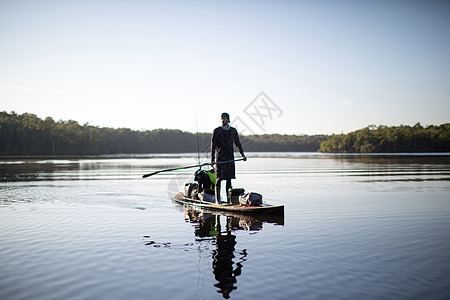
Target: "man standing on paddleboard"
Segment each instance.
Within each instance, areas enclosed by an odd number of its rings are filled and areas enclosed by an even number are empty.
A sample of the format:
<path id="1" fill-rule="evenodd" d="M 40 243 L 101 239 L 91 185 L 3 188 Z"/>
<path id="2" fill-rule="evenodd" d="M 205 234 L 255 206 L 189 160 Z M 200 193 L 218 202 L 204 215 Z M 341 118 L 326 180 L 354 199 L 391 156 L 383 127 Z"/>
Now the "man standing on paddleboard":
<path id="1" fill-rule="evenodd" d="M 216 202 L 221 203 L 220 199 L 221 181 L 226 179 L 226 187 L 228 203 L 232 203 L 228 196 L 228 190 L 232 188 L 231 179 L 235 179 L 234 149 L 232 144 L 234 143 L 238 149 L 244 161 L 247 159 L 242 148 L 237 130 L 229 125 L 230 118 L 228 113 L 222 113 L 221 118 L 222 126 L 217 127 L 213 132 L 212 136 L 211 151 L 211 164 L 215 165 L 216 181 L 215 190 Z M 232 162 L 222 163 L 219 162 L 231 161 Z"/>

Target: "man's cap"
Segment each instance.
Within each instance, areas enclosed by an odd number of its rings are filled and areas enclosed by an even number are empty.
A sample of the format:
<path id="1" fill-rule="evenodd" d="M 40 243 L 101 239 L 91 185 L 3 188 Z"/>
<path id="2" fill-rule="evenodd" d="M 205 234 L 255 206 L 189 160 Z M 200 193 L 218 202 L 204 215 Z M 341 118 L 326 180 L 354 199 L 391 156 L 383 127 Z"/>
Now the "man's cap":
<path id="1" fill-rule="evenodd" d="M 230 121 L 230 117 L 228 113 L 225 112 L 221 114 L 221 118 L 224 117 L 225 117 L 229 120 L 227 121 Z"/>

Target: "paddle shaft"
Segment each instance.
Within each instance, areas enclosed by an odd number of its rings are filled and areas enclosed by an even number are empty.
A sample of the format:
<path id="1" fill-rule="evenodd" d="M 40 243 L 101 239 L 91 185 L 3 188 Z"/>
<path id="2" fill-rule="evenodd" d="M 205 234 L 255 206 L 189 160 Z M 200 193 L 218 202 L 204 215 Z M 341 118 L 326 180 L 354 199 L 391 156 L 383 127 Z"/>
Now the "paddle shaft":
<path id="1" fill-rule="evenodd" d="M 190 166 L 180 167 L 175 168 L 167 169 L 162 170 L 147 174 L 143 175 L 142 178 L 146 178 L 160 173 L 165 172 L 173 171 L 186 169 L 190 168 L 201 167 L 208 165 L 212 165 L 209 163 L 206 163 L 202 164 L 194 165 Z M 214 163 L 216 164 L 220 164 L 234 162 L 243 160 L 243 158 L 239 159 L 238 159 L 226 161 L 221 161 Z"/>

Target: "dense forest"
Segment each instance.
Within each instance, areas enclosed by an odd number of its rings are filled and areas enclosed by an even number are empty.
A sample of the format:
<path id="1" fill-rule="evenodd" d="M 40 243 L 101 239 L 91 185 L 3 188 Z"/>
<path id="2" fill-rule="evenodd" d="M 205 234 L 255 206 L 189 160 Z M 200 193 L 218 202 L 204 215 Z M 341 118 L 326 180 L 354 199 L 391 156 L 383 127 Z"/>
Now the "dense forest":
<path id="1" fill-rule="evenodd" d="M 87 124 L 81 125 L 77 122 L 72 120 L 66 121 L 56 121 L 49 117 L 43 120 L 32 114 L 27 113 L 23 114 L 0 112 L 0 155 L 79 155 L 156 153 L 178 153 L 195 152 L 199 149 L 202 153 L 209 152 L 211 133 L 191 133 L 178 130 L 159 129 L 148 131 L 136 131 L 124 128 L 115 129 L 111 128 L 101 128 Z M 321 135 L 314 136 L 278 135 L 256 135 L 254 136 L 242 136 L 241 141 L 246 151 L 318 151 L 321 142 L 326 140 L 329 136 Z"/>
<path id="2" fill-rule="evenodd" d="M 93 126 L 88 124 L 81 125 L 75 121 L 56 121 L 49 117 L 43 120 L 32 114 L 27 113 L 23 114 L 0 112 L 0 155 L 88 155 L 111 154 L 166 153 L 179 153 L 196 152 L 209 153 L 211 133 L 191 133 L 178 130 L 159 129 L 146 131 L 139 131 L 123 128 L 116 129 Z M 450 123 L 443 124 L 438 126 L 423 126 L 418 123 L 413 127 L 402 125 L 398 127 L 377 126 L 373 125 L 347 134 L 333 135 L 281 135 L 277 134 L 240 136 L 245 151 L 309 151 L 316 151 L 334 153 L 384 153 L 407 152 L 450 152 Z"/>
<path id="3" fill-rule="evenodd" d="M 443 124 L 438 126 L 433 125 L 424 127 L 419 123 L 411 127 L 403 125 L 396 127 L 378 126 L 372 125 L 367 127 L 347 134 L 333 135 L 327 140 L 321 143 L 319 151 L 331 153 L 388 153 L 411 152 L 450 152 L 450 123 Z"/>

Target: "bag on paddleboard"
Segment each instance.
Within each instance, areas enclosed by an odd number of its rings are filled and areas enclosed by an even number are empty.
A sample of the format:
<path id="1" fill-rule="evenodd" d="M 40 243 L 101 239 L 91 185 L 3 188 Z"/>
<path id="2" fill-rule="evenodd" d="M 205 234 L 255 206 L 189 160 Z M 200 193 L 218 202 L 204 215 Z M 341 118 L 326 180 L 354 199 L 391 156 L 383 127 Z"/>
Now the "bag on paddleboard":
<path id="1" fill-rule="evenodd" d="M 252 192 L 248 192 L 239 196 L 239 203 L 240 205 L 249 206 L 261 206 L 262 204 L 262 195 L 257 193 Z"/>
<path id="2" fill-rule="evenodd" d="M 241 188 L 235 188 L 233 189 L 229 189 L 228 192 L 228 199 L 230 199 L 232 204 L 239 204 L 239 196 L 245 193 L 245 189 Z"/>

